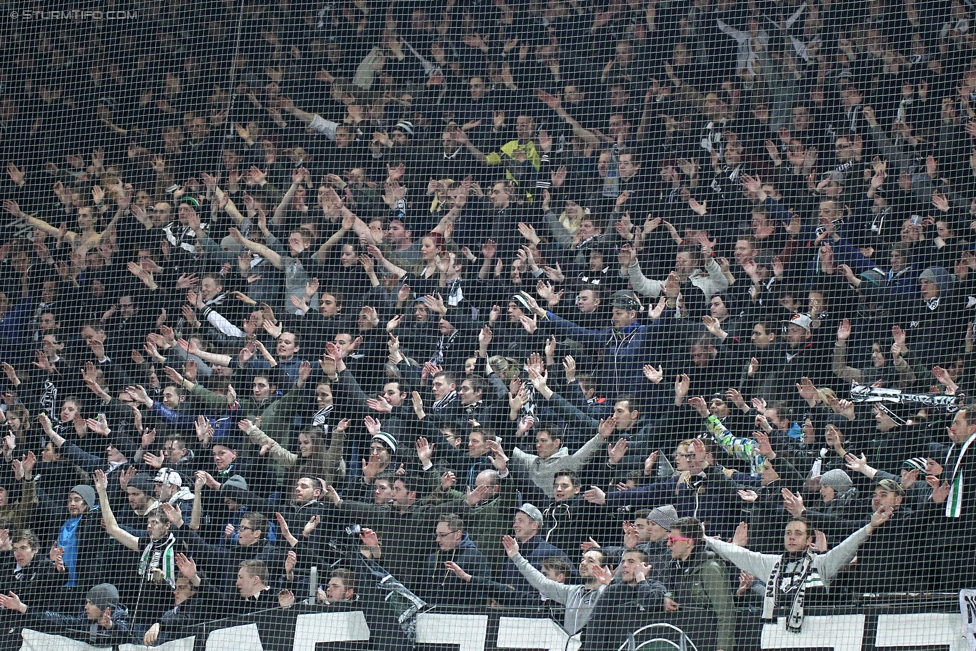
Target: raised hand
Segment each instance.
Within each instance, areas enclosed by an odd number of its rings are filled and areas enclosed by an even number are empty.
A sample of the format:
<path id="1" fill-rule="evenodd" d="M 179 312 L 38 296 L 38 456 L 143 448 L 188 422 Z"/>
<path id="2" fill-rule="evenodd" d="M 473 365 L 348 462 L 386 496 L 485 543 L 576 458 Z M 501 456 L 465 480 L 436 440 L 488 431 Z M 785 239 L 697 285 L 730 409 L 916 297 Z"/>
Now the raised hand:
<path id="1" fill-rule="evenodd" d="M 837 336 L 838 341 L 847 341 L 851 335 L 851 325 L 849 319 L 845 318 L 840 323 L 838 327 Z"/>
<path id="2" fill-rule="evenodd" d="M 661 365 L 655 370 L 652 366 L 648 364 L 643 367 L 644 376 L 650 381 L 655 384 L 659 384 L 663 379 L 663 369 Z"/>
<path id="3" fill-rule="evenodd" d="M 502 537 L 502 544 L 508 557 L 512 558 L 519 553 L 519 547 L 518 543 L 514 537 L 506 535 Z"/>
<path id="4" fill-rule="evenodd" d="M 795 516 L 800 516 L 805 510 L 803 499 L 799 493 L 795 493 L 784 487 L 781 492 L 784 499 L 784 508 L 791 514 Z"/>
<path id="5" fill-rule="evenodd" d="M 611 464 L 615 465 L 621 462 L 626 455 L 628 448 L 628 443 L 626 439 L 620 438 L 614 445 L 608 445 L 608 457 Z"/>
<path id="6" fill-rule="evenodd" d="M 192 581 L 197 575 L 197 570 L 195 561 L 191 558 L 184 554 L 178 553 L 175 557 L 175 562 L 178 569 L 184 577 Z"/>

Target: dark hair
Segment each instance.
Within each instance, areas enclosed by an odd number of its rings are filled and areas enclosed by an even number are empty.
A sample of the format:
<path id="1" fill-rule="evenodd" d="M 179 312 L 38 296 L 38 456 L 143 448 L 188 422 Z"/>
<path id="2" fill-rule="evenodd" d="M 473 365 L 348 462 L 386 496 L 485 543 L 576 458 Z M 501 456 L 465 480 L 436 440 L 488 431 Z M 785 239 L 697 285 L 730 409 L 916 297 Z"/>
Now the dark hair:
<path id="1" fill-rule="evenodd" d="M 624 550 L 622 556 L 629 554 L 634 554 L 638 555 L 642 563 L 648 562 L 649 558 L 648 554 L 644 551 L 638 548 L 633 549 L 628 549 Z"/>
<path id="2" fill-rule="evenodd" d="M 351 570 L 343 568 L 332 571 L 331 578 L 337 578 L 341 580 L 345 588 L 355 591 L 356 587 L 356 574 Z"/>
<path id="3" fill-rule="evenodd" d="M 805 516 L 801 515 L 791 516 L 787 522 L 787 526 L 794 522 L 799 522 L 803 524 L 806 528 L 807 533 L 808 537 L 813 536 L 813 529 L 809 521 Z"/>
<path id="4" fill-rule="evenodd" d="M 698 546 L 704 541 L 704 531 L 701 522 L 697 518 L 691 517 L 683 517 L 674 521 L 671 526 L 671 531 L 680 530 L 683 536 L 692 539 Z"/>
<path id="5" fill-rule="evenodd" d="M 420 483 L 417 478 L 408 474 L 395 476 L 394 483 L 399 480 L 403 485 L 405 490 L 409 493 L 413 492 L 415 493 L 420 491 Z"/>
<path id="6" fill-rule="evenodd" d="M 574 487 L 580 487 L 581 485 L 579 478 L 575 472 L 571 470 L 560 470 L 556 472 L 553 478 L 554 485 L 557 479 L 561 477 L 568 477 Z"/>
<path id="7" fill-rule="evenodd" d="M 462 380 L 462 385 L 465 381 L 469 382 L 472 388 L 473 392 L 483 394 L 488 388 L 488 383 L 482 376 L 475 374 L 467 377 Z"/>
<path id="8" fill-rule="evenodd" d="M 432 379 L 440 377 L 444 379 L 448 384 L 457 384 L 455 376 L 452 372 L 444 370 L 435 373 L 432 377 Z"/>
<path id="9" fill-rule="evenodd" d="M 246 512 L 241 516 L 241 521 L 246 520 L 250 523 L 253 529 L 261 532 L 262 536 L 267 534 L 269 522 L 266 516 L 258 512 Z"/>
<path id="10" fill-rule="evenodd" d="M 271 368 L 256 370 L 252 378 L 256 379 L 262 377 L 266 379 L 270 387 L 278 387 L 283 386 L 283 381 L 281 373 L 276 366 Z"/>
<path id="11" fill-rule="evenodd" d="M 464 531 L 464 524 L 463 519 L 454 513 L 450 513 L 441 516 L 436 523 L 446 523 L 452 531 Z"/>
<path id="12" fill-rule="evenodd" d="M 32 550 L 37 551 L 40 547 L 39 539 L 37 537 L 30 529 L 24 529 L 16 531 L 11 537 L 9 542 L 16 543 L 26 540 Z"/>
<path id="13" fill-rule="evenodd" d="M 473 428 L 469 435 L 480 434 L 485 441 L 497 441 L 498 437 L 493 430 L 489 428 L 480 427 L 478 428 Z"/>

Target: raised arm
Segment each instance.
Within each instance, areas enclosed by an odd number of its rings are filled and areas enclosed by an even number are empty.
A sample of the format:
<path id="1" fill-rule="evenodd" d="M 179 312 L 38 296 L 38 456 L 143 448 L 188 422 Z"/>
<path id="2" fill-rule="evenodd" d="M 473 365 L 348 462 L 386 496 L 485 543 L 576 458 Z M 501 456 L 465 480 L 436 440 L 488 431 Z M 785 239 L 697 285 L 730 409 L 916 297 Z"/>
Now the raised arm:
<path id="1" fill-rule="evenodd" d="M 326 254 L 337 244 L 352 230 L 356 219 L 355 216 L 349 216 L 344 216 L 339 229 L 321 245 L 317 251 L 313 254 L 313 258 L 316 262 L 325 263 Z"/>
<path id="2" fill-rule="evenodd" d="M 138 538 L 119 527 L 111 507 L 107 493 L 107 488 L 108 480 L 104 472 L 99 469 L 94 472 L 93 476 L 101 510 L 106 532 L 121 544 L 126 547 L 134 551 L 139 551 L 139 542 Z"/>
<path id="3" fill-rule="evenodd" d="M 293 182 L 282 198 L 281 202 L 277 206 L 272 216 L 272 223 L 279 226 L 283 218 L 288 206 L 294 197 L 300 185 L 298 182 Z"/>
<path id="4" fill-rule="evenodd" d="M 570 116 L 568 112 L 561 106 L 561 100 L 542 90 L 538 90 L 537 93 L 538 98 L 553 110 L 563 120 L 570 125 L 573 130 L 574 134 L 581 138 L 586 144 L 597 146 L 601 144 L 600 139 L 590 131 L 584 128 L 580 123 Z"/>
<path id="5" fill-rule="evenodd" d="M 274 265 L 278 269 L 282 268 L 281 256 L 276 252 L 264 245 L 252 241 L 244 237 L 237 228 L 230 228 L 228 230 L 234 239 L 247 249 L 265 258 Z"/>

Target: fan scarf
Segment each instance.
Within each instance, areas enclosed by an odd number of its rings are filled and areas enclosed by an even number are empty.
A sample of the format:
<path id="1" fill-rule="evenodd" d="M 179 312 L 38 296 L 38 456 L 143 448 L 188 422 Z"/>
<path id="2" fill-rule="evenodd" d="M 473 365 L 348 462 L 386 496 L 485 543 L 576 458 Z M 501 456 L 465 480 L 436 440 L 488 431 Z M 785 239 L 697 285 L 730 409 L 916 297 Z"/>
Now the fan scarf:
<path id="1" fill-rule="evenodd" d="M 976 439 L 976 433 L 965 442 L 961 449 L 955 463 L 951 483 L 950 493 L 946 503 L 946 508 L 945 513 L 946 517 L 957 518 L 961 515 L 963 496 L 963 474 L 960 470 L 963 458 L 970 447 Z"/>
<path id="2" fill-rule="evenodd" d="M 142 553 L 138 567 L 140 576 L 149 581 L 153 579 L 152 570 L 157 569 L 162 570 L 163 578 L 171 587 L 175 589 L 175 557 L 174 546 L 176 541 L 174 536 L 171 532 L 167 537 L 159 541 L 150 541 Z"/>
<path id="3" fill-rule="evenodd" d="M 815 572 L 811 575 L 815 553 L 810 549 L 798 560 L 787 560 L 784 568 L 784 557 L 781 556 L 774 566 L 766 587 L 761 618 L 765 621 L 775 622 L 777 596 L 788 598 L 788 593 L 793 591 L 792 600 L 785 622 L 787 632 L 800 633 L 804 615 L 803 605 L 806 587 L 823 586 L 820 576 Z"/>

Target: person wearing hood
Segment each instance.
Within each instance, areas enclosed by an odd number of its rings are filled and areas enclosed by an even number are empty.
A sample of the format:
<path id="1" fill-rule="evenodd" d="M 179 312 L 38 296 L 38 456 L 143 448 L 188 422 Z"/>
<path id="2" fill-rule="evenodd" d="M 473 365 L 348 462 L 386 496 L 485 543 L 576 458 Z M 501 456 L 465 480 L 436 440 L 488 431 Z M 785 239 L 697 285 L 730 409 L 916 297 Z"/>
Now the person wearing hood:
<path id="1" fill-rule="evenodd" d="M 670 557 L 670 550 L 667 545 L 667 540 L 672 524 L 678 517 L 675 508 L 669 504 L 649 510 L 644 508 L 635 513 L 633 521 L 623 521 L 623 542 L 621 546 L 589 547 L 602 551 L 604 560 L 609 565 L 618 565 L 624 552 L 637 548 L 647 554 L 649 562 L 654 570 L 654 576 L 657 577 L 659 568 L 663 568 Z"/>
<path id="2" fill-rule="evenodd" d="M 17 594 L 0 595 L 0 603 L 3 607 L 23 613 L 25 617 L 23 626 L 31 628 L 53 630 L 59 634 L 100 647 L 112 647 L 129 641 L 130 632 L 127 609 L 121 605 L 117 588 L 113 584 L 104 583 L 93 586 L 85 595 L 84 614 L 65 614 L 48 610 L 42 610 L 22 602 Z M 76 610 L 76 606 L 72 605 L 71 610 Z"/>
<path id="3" fill-rule="evenodd" d="M 553 557 L 560 558 L 570 563 L 569 557 L 562 551 L 546 541 L 540 534 L 543 518 L 542 512 L 535 506 L 527 502 L 517 507 L 512 526 L 514 537 L 521 550 L 522 557 L 541 572 L 545 561 Z M 520 572 L 510 557 L 502 567 L 501 582 L 513 587 L 518 591 L 530 593 L 533 589 L 528 581 Z"/>
<path id="4" fill-rule="evenodd" d="M 672 559 L 659 577 L 668 589 L 670 599 L 677 604 L 678 619 L 687 625 L 678 624 L 692 639 L 699 648 L 715 648 L 721 651 L 727 651 L 735 648 L 735 610 L 729 586 L 727 568 L 722 561 L 707 554 L 704 542 L 704 529 L 698 518 L 687 517 L 674 520 L 667 540 Z"/>
<path id="5" fill-rule="evenodd" d="M 73 608 L 74 600 L 78 599 L 102 577 L 103 568 L 104 534 L 101 525 L 101 514 L 98 508 L 96 491 L 91 485 L 78 484 L 69 491 L 66 497 L 67 518 L 56 528 L 52 526 L 46 527 L 41 538 L 52 542 L 57 549 L 57 555 L 62 561 L 68 574 L 62 592 L 62 607 Z M 49 514 L 39 520 L 47 523 L 56 523 L 63 510 L 51 500 L 39 495 L 40 504 Z"/>
<path id="6" fill-rule="evenodd" d="M 480 576 L 489 577 L 491 573 L 488 561 L 465 532 L 463 520 L 455 514 L 448 514 L 439 519 L 435 528 L 434 535 L 438 550 L 427 557 L 425 564 L 427 579 L 423 587 L 421 596 L 428 604 L 444 607 L 475 607 L 485 605 L 476 583 L 467 583 L 445 566 L 448 561 L 452 562 L 472 576 Z"/>
<path id="7" fill-rule="evenodd" d="M 956 279 L 946 268 L 931 265 L 920 273 L 918 285 L 920 297 L 906 322 L 901 324 L 908 333 L 908 345 L 913 354 L 910 361 L 917 368 L 931 368 L 957 352 L 953 347 L 961 344 L 965 339 L 968 324 L 955 291 Z"/>
<path id="8" fill-rule="evenodd" d="M 823 531 L 829 540 L 839 540 L 850 533 L 849 522 L 857 518 L 860 505 L 857 501 L 858 491 L 849 475 L 843 470 L 835 468 L 824 473 L 819 479 L 819 492 L 823 505 L 818 509 L 796 508 L 790 511 L 795 516 L 804 516 L 816 530 Z M 788 497 L 792 494 L 787 487 L 782 494 Z"/>
<path id="9" fill-rule="evenodd" d="M 536 454 L 530 454 L 517 447 L 512 450 L 512 461 L 524 471 L 531 486 L 527 487 L 530 491 L 534 488 L 543 493 L 551 500 L 553 496 L 553 478 L 558 470 L 571 470 L 577 473 L 596 455 L 601 452 L 603 443 L 614 433 L 613 422 L 608 420 L 589 441 L 572 454 L 564 445 L 557 429 L 541 422 L 534 427 Z"/>
<path id="10" fill-rule="evenodd" d="M 527 304 L 535 316 L 558 336 L 572 338 L 580 344 L 603 350 L 603 362 L 601 366 L 599 386 L 605 387 L 609 396 L 615 398 L 626 395 L 640 395 L 647 388 L 642 368 L 649 358 L 649 349 L 665 332 L 671 318 L 659 318 L 648 325 L 643 324 L 637 319 L 642 307 L 635 294 L 629 290 L 621 290 L 613 294 L 611 326 L 597 329 L 586 329 L 561 318 L 550 311 L 542 309 L 533 298 L 523 293 Z M 672 304 L 662 312 L 669 317 L 674 308 Z"/>

